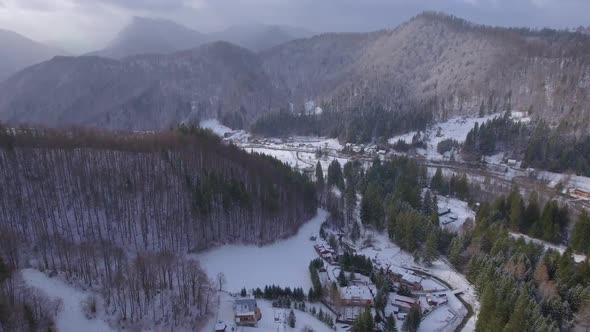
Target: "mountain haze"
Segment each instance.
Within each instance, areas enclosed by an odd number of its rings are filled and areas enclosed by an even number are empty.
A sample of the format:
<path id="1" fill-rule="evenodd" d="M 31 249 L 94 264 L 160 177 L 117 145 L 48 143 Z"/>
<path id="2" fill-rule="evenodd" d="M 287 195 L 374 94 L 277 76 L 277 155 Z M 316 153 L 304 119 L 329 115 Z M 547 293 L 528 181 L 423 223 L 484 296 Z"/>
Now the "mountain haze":
<path id="1" fill-rule="evenodd" d="M 314 34 L 303 29 L 293 27 L 277 25 L 270 25 L 254 24 L 252 25 L 247 25 L 233 26 L 220 32 L 212 33 L 208 36 L 210 40 L 221 40 L 236 44 L 254 51 L 262 51 L 295 39 L 306 38 Z"/>
<path id="2" fill-rule="evenodd" d="M 0 61 L 0 82 L 13 74 L 31 65 L 48 60 L 57 55 L 64 54 L 65 52 L 56 48 L 51 47 L 35 41 L 11 31 L 0 29 Z"/>
<path id="3" fill-rule="evenodd" d="M 134 17 L 129 25 L 127 25 L 105 49 L 90 54 L 94 55 L 118 59 L 128 56 L 142 54 L 167 54 L 182 50 L 193 48 L 200 45 L 206 41 L 206 36 L 200 33 L 168 20 L 139 17 Z"/>
<path id="4" fill-rule="evenodd" d="M 284 96 L 279 96 L 262 69 L 260 59 L 248 50 L 223 42 L 204 45 L 198 48 L 169 55 L 148 55 L 129 57 L 122 60 L 115 60 L 93 56 L 75 57 L 58 57 L 46 63 L 31 67 L 14 76 L 0 86 L 0 107 L 3 119 L 16 122 L 31 122 L 57 126 L 78 124 L 111 128 L 142 129 L 165 129 L 188 119 L 206 117 L 231 117 L 239 112 L 239 121 L 251 122 L 262 109 L 272 108 L 278 100 L 284 100 Z"/>
<path id="5" fill-rule="evenodd" d="M 434 13 L 423 13 L 395 29 L 364 33 L 331 33 L 287 42 L 257 54 L 227 43 L 208 44 L 193 50 L 165 56 L 138 56 L 119 61 L 96 58 L 61 58 L 27 69 L 3 84 L 0 89 L 0 119 L 19 122 L 30 121 L 53 125 L 70 123 L 122 128 L 149 129 L 166 127 L 188 118 L 218 116 L 224 121 L 229 118 L 232 125 L 247 125 L 263 114 L 293 107 L 297 111 L 302 110 L 305 102 L 312 100 L 327 111 L 355 111 L 377 106 L 391 112 L 410 111 L 427 108 L 440 118 L 455 114 L 476 114 L 482 106 L 485 113 L 513 109 L 527 111 L 554 124 L 565 121 L 584 125 L 590 123 L 588 107 L 590 88 L 590 35 L 550 30 L 535 31 L 481 26 L 451 16 Z"/>

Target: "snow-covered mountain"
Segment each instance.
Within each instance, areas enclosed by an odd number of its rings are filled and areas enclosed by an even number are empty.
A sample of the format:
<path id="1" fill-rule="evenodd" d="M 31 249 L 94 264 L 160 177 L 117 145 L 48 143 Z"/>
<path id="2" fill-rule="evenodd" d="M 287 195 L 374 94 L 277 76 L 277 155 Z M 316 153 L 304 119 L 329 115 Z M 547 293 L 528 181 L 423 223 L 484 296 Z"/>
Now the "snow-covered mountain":
<path id="1" fill-rule="evenodd" d="M 249 123 L 261 113 L 278 109 L 278 103 L 286 98 L 272 84 L 262 69 L 260 60 L 253 52 L 225 42 L 215 42 L 192 50 L 166 55 L 145 55 L 116 60 L 92 56 L 76 57 L 59 57 L 43 64 L 28 68 L 0 85 L 0 118 L 4 121 L 38 123 L 53 126 L 81 125 L 125 129 L 167 129 L 187 119 L 227 118 L 233 127 L 239 127 L 241 123 Z"/>
<path id="2" fill-rule="evenodd" d="M 113 127 L 153 129 L 173 125 L 187 118 L 217 117 L 231 127 L 246 126 L 261 115 L 283 109 L 302 109 L 310 100 L 327 112 L 381 109 L 392 112 L 432 111 L 435 118 L 477 114 L 482 103 L 486 114 L 500 112 L 505 109 L 525 111 L 552 124 L 558 124 L 565 119 L 570 123 L 590 123 L 590 36 L 564 31 L 497 28 L 479 25 L 451 16 L 435 13 L 423 13 L 394 29 L 363 33 L 329 33 L 288 42 L 257 53 L 226 43 L 219 43 L 169 55 L 130 57 L 117 62 L 96 58 L 64 58 L 27 69 L 1 86 L 0 97 L 0 120 L 31 121 L 52 125 L 77 123 Z"/>

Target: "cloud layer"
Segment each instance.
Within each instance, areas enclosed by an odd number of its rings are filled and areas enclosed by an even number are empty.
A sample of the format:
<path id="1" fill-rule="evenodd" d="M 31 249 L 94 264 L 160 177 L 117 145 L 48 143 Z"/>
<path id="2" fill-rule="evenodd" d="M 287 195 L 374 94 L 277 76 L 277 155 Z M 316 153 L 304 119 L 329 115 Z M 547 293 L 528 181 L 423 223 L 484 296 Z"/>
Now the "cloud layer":
<path id="1" fill-rule="evenodd" d="M 422 11 L 429 10 L 444 11 L 480 23 L 493 25 L 566 28 L 590 24 L 590 1 L 586 0 L 0 0 L 0 28 L 12 30 L 41 41 L 58 42 L 73 50 L 86 51 L 101 47 L 134 16 L 147 16 L 168 18 L 202 31 L 218 30 L 230 25 L 248 23 L 284 24 L 303 27 L 313 31 L 366 31 L 395 26 Z"/>

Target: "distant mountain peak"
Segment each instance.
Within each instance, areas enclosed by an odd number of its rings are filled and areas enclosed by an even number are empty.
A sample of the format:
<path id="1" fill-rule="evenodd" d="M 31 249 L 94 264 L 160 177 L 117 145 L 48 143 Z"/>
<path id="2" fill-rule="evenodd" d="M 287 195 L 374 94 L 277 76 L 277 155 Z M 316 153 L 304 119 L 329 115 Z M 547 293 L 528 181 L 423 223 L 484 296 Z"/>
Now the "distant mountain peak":
<path id="1" fill-rule="evenodd" d="M 100 51 L 91 54 L 113 58 L 122 58 L 133 55 L 144 54 L 169 54 L 181 50 L 193 48 L 202 44 L 207 40 L 206 36 L 197 31 L 191 29 L 172 21 L 161 18 L 134 16 L 126 27 L 118 33 L 114 40 L 110 42 L 106 48 Z"/>
<path id="2" fill-rule="evenodd" d="M 62 50 L 41 43 L 19 34 L 13 31 L 0 29 L 0 60 L 0 82 L 13 74 L 31 65 L 51 59 L 53 56 L 67 53 Z"/>

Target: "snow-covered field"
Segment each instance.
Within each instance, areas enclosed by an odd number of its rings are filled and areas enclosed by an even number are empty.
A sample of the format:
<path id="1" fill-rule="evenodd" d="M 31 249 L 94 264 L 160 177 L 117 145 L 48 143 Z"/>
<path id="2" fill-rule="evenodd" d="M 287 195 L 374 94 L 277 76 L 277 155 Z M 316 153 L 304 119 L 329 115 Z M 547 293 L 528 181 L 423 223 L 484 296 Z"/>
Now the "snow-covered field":
<path id="1" fill-rule="evenodd" d="M 58 299 L 62 301 L 62 306 L 56 318 L 56 326 L 58 331 L 63 332 L 95 332 L 113 331 L 107 323 L 99 318 L 93 319 L 87 319 L 82 310 L 82 302 L 86 300 L 91 294 L 77 289 L 56 278 L 50 278 L 45 274 L 37 270 L 31 269 L 26 269 L 21 271 L 23 279 L 29 287 L 38 289 L 53 299 Z"/>
<path id="2" fill-rule="evenodd" d="M 222 291 L 219 300 L 220 301 L 219 310 L 216 319 L 212 319 L 207 325 L 202 328 L 203 332 L 214 331 L 213 327 L 217 321 L 221 321 L 225 323 L 228 328 L 228 331 L 232 331 L 232 327 L 241 332 L 255 331 L 262 332 L 291 331 L 300 331 L 305 327 L 309 327 L 318 332 L 323 332 L 334 331 L 325 324 L 309 313 L 294 309 L 296 320 L 295 328 L 290 328 L 287 323 L 287 318 L 289 314 L 289 309 L 273 308 L 271 301 L 261 300 L 257 300 L 257 304 L 260 309 L 262 317 L 257 327 L 241 327 L 237 328 L 233 322 L 234 313 L 233 312 L 233 304 L 236 298 Z"/>
<path id="3" fill-rule="evenodd" d="M 207 251 L 193 256 L 198 260 L 209 276 L 213 277 L 222 271 L 228 280 L 223 289 L 232 292 L 239 292 L 243 287 L 250 289 L 259 287 L 263 289 L 267 285 L 275 285 L 283 287 L 302 287 L 306 291 L 312 286 L 308 268 L 311 260 L 318 257 L 313 247 L 313 242 L 309 240 L 312 235 L 318 236 L 320 225 L 326 220 L 328 213 L 319 209 L 317 215 L 301 227 L 296 235 L 286 240 L 279 241 L 271 245 L 262 247 L 243 245 L 228 245 Z"/>
<path id="4" fill-rule="evenodd" d="M 427 148 L 418 150 L 419 154 L 424 156 L 431 160 L 440 160 L 444 157 L 437 151 L 437 147 L 440 142 L 446 139 L 454 139 L 460 143 L 464 142 L 468 133 L 474 126 L 476 122 L 481 124 L 500 115 L 501 114 L 494 114 L 492 115 L 488 115 L 481 118 L 473 117 L 456 117 L 444 122 L 433 125 L 421 133 L 424 137 L 427 144 Z M 387 141 L 391 144 L 395 144 L 400 139 L 409 144 L 412 142 L 412 139 L 417 132 L 412 132 L 393 137 Z"/>
<path id="5" fill-rule="evenodd" d="M 527 242 L 532 242 L 541 245 L 546 249 L 551 249 L 563 254 L 567 248 L 562 245 L 557 245 L 541 240 L 530 237 L 524 234 L 511 232 L 510 234 L 513 238 L 517 239 L 521 237 Z M 586 255 L 574 254 L 574 260 L 579 263 L 586 260 Z"/>

